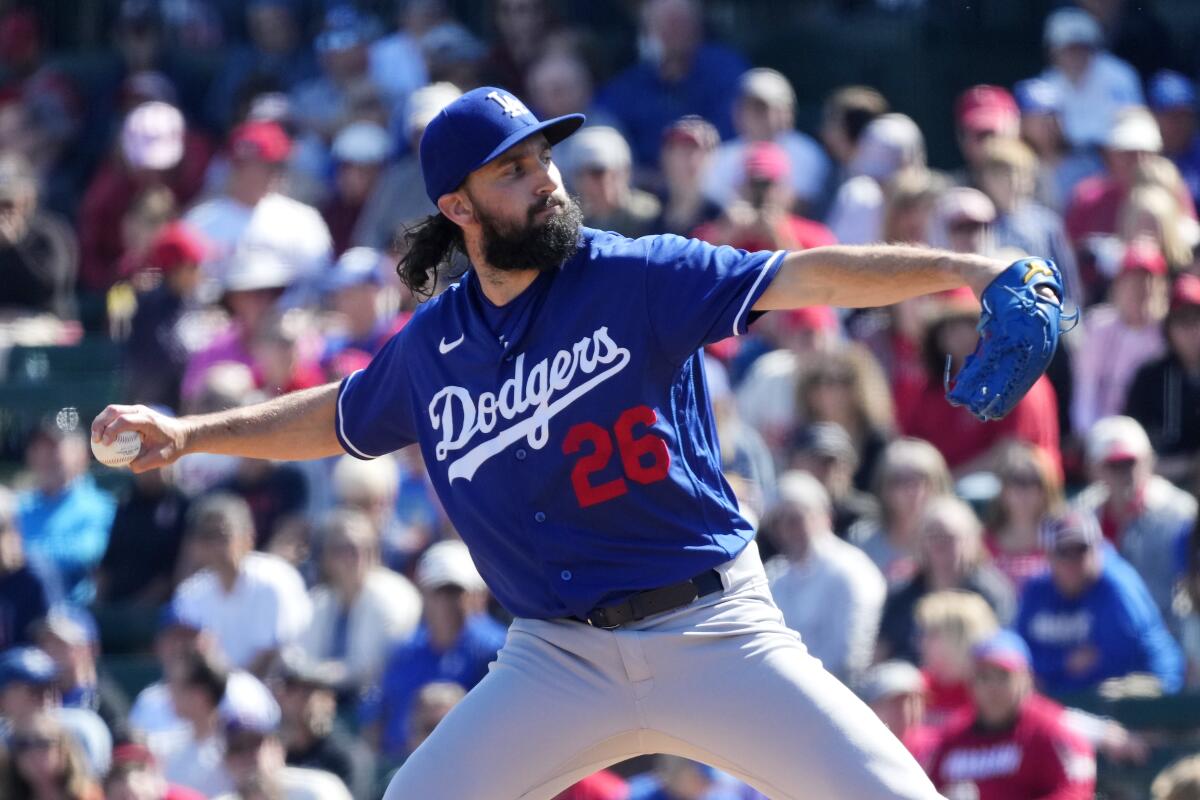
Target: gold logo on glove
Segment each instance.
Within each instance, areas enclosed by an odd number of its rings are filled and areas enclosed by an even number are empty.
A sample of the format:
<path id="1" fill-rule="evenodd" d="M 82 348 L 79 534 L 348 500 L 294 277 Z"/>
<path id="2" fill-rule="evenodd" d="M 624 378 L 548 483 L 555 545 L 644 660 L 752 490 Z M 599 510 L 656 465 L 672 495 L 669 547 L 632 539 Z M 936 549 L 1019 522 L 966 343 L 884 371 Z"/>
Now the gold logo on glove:
<path id="1" fill-rule="evenodd" d="M 1053 272 L 1045 262 L 1038 260 L 1034 260 L 1029 262 L 1027 270 L 1023 278 L 1023 283 L 1028 284 L 1036 274 L 1041 274 L 1049 278 L 1054 278 Z"/>

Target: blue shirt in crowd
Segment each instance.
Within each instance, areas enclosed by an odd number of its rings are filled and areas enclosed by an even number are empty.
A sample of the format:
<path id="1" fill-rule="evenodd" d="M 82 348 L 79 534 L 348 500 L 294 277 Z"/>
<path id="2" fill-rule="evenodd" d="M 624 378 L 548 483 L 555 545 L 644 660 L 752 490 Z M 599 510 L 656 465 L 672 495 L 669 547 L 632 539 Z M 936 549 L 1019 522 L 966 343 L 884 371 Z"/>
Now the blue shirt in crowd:
<path id="1" fill-rule="evenodd" d="M 390 657 L 382 675 L 378 692 L 365 698 L 361 711 L 361 723 L 365 725 L 378 722 L 381 726 L 381 747 L 384 752 L 393 755 L 405 754 L 408 720 L 412 703 L 421 687 L 434 681 L 453 681 L 469 690 L 483 678 L 506 638 L 506 628 L 487 615 L 477 615 L 467 620 L 462 632 L 452 648 L 445 652 L 435 652 L 427 626 L 423 622 L 411 638 L 397 647 Z"/>
<path id="2" fill-rule="evenodd" d="M 1094 585 L 1077 598 L 1066 598 L 1056 588 L 1048 572 L 1033 578 L 1024 588 L 1017 620 L 1017 630 L 1030 646 L 1035 674 L 1041 687 L 1050 695 L 1092 690 L 1104 680 L 1137 672 L 1151 673 L 1160 679 L 1164 692 L 1171 693 L 1181 689 L 1184 667 L 1182 653 L 1168 632 L 1149 592 L 1135 570 L 1110 547 L 1104 546 L 1102 572 Z M 1090 647 L 1095 651 L 1087 666 L 1073 670 L 1067 668 L 1070 659 L 1086 660 L 1082 654 Z"/>
<path id="3" fill-rule="evenodd" d="M 77 479 L 58 495 L 46 495 L 35 489 L 22 493 L 18 500 L 19 524 L 27 555 L 43 560 L 57 571 L 67 598 L 73 601 L 90 602 L 92 586 L 87 574 L 104 556 L 116 507 L 114 497 L 98 488 L 91 477 L 86 475 Z"/>

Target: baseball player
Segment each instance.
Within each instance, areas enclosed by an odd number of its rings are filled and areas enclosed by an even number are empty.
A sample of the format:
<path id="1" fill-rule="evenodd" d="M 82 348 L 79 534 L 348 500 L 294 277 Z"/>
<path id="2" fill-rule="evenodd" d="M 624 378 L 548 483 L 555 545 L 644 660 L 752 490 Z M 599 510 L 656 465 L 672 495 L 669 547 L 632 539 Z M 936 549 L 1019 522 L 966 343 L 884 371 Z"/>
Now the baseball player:
<path id="1" fill-rule="evenodd" d="M 999 285 L 1023 303 L 1058 307 L 1029 297 L 1058 273 L 1048 261 L 1005 266 L 985 258 L 901 247 L 829 247 L 794 253 L 741 251 L 668 235 L 633 240 L 584 227 L 551 156 L 551 147 L 583 124 L 579 114 L 538 121 L 518 98 L 501 89 L 483 86 L 450 103 L 429 125 L 419 148 L 426 192 L 439 211 L 412 233 L 398 273 L 413 289 L 430 289 L 452 250 L 466 254 L 472 269 L 425 305 L 365 368 L 341 381 L 228 412 L 170 419 L 141 406 L 110 406 L 93 422 L 92 435 L 105 442 L 130 429 L 144 437 L 135 471 L 155 468 L 188 452 L 210 452 L 269 459 L 316 459 L 346 452 L 367 460 L 418 442 L 437 493 L 493 594 L 516 617 L 492 669 L 401 768 L 388 788 L 387 800 L 549 798 L 594 770 L 643 753 L 667 753 L 698 760 L 733 774 L 772 798 L 936 798 L 936 791 L 911 756 L 869 709 L 811 658 L 773 604 L 753 536 L 723 475 L 699 348 L 745 330 L 756 313 L 816 304 L 869 307 L 967 284 L 985 296 Z M 1035 358 L 1032 379 L 1017 373 L 991 385 L 965 367 L 954 392 L 980 417 L 1005 413 L 1046 365 Z M 980 346 L 978 365 L 994 361 Z"/>

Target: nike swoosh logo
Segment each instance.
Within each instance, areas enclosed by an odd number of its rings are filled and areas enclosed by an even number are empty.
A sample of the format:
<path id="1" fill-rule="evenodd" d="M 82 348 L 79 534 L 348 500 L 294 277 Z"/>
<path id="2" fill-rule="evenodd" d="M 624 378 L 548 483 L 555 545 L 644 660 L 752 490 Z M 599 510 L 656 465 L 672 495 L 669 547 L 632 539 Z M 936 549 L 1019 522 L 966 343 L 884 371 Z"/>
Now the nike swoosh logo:
<path id="1" fill-rule="evenodd" d="M 445 355 L 452 351 L 464 341 L 465 337 L 465 332 L 456 340 L 448 344 L 443 336 L 438 346 L 440 354 Z"/>

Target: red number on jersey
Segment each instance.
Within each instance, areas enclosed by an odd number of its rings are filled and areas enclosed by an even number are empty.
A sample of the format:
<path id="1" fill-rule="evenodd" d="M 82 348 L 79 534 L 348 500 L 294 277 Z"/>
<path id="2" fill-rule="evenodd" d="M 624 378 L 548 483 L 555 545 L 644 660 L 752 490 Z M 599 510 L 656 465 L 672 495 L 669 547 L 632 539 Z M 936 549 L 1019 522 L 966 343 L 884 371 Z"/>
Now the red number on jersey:
<path id="1" fill-rule="evenodd" d="M 580 458 L 572 470 L 572 482 L 580 507 L 586 507 L 610 500 L 626 493 L 629 489 L 626 482 L 621 476 L 593 486 L 589 477 L 607 466 L 613 454 L 612 436 L 607 430 L 592 422 L 583 422 L 569 429 L 563 442 L 563 452 L 569 456 L 579 452 L 585 442 L 592 443 L 592 451 Z M 634 435 L 635 425 L 650 426 L 657 420 L 656 411 L 646 406 L 637 406 L 624 411 L 613 425 L 624 473 L 629 479 L 642 484 L 648 484 L 664 479 L 668 474 L 670 458 L 666 443 L 662 438 L 649 432 L 639 436 Z"/>
<path id="2" fill-rule="evenodd" d="M 613 451 L 612 439 L 608 431 L 593 422 L 584 422 L 574 426 L 568 431 L 563 443 L 564 454 L 572 455 L 580 450 L 584 442 L 592 442 L 593 451 L 579 459 L 572 471 L 572 482 L 580 507 L 586 507 L 607 501 L 628 492 L 625 480 L 620 477 L 595 485 L 590 482 L 590 475 L 603 469 L 611 458 Z"/>
<path id="3" fill-rule="evenodd" d="M 657 419 L 656 411 L 646 406 L 638 406 L 626 410 L 613 425 L 625 473 L 631 479 L 642 484 L 648 484 L 661 480 L 667 476 L 670 462 L 670 458 L 666 443 L 661 437 L 648 433 L 635 438 L 633 434 L 634 427 L 638 425 L 651 426 Z"/>

